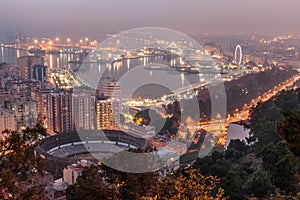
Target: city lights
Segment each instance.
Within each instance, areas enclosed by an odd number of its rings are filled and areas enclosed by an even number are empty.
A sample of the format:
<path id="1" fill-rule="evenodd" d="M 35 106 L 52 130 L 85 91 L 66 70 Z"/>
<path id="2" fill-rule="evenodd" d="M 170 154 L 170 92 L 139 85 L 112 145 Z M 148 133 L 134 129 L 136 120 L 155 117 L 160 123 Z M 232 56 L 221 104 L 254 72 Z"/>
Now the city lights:
<path id="1" fill-rule="evenodd" d="M 73 184 L 77 181 L 71 178 L 73 171 L 81 173 L 84 168 L 78 165 L 92 162 L 91 151 L 95 146 L 97 154 L 105 148 L 104 154 L 117 152 L 115 146 L 123 150 L 149 146 L 152 154 L 164 150 L 158 155 L 169 155 L 168 159 L 172 165 L 166 165 L 163 169 L 166 177 L 180 167 L 191 166 L 200 159 L 198 155 L 203 148 L 212 146 L 222 153 L 215 154 L 221 156 L 236 143 L 229 145 L 232 140 L 230 126 L 238 127 L 247 132 L 252 122 L 263 123 L 254 121 L 255 113 L 263 105 L 277 106 L 276 101 L 286 90 L 292 95 L 296 95 L 300 78 L 298 46 L 291 43 L 300 38 L 283 36 L 276 40 L 264 39 L 240 35 L 239 41 L 241 45 L 223 35 L 213 36 L 205 35 L 203 51 L 184 40 L 176 42 L 160 39 L 156 41 L 145 33 L 142 37 L 120 37 L 113 35 L 111 41 L 101 43 L 99 35 L 74 35 L 66 37 L 28 37 L 24 42 L 20 39 L 10 43 L 1 43 L 0 80 L 3 86 L 0 92 L 3 106 L 0 110 L 0 129 L 27 131 L 27 127 L 40 122 L 43 128 L 47 128 L 47 136 L 41 137 L 41 142 L 35 150 L 40 150 L 42 158 L 48 161 L 54 157 L 55 162 L 49 162 L 51 167 L 47 173 L 57 176 L 61 180 Z M 160 73 L 164 75 L 158 79 L 165 81 L 178 74 L 170 91 L 156 89 L 147 90 L 140 87 L 135 94 L 128 95 L 126 89 L 130 89 L 122 73 L 133 72 L 136 66 L 141 66 L 141 74 L 129 76 L 129 81 L 147 80 Z M 112 141 L 92 137 L 93 131 L 97 134 L 103 131 L 105 135 L 107 130 Z M 67 167 L 70 178 L 64 177 L 65 163 L 73 160 L 77 162 Z M 214 101 L 225 110 L 211 113 Z M 245 155 L 249 152 L 237 148 L 232 155 Z M 85 78 L 80 72 L 86 72 L 90 69 L 79 70 L 81 67 L 92 66 L 91 70 Z M 89 82 L 93 74 L 98 81 L 94 86 Z M 281 110 L 276 108 L 271 112 L 263 110 L 268 116 Z M 123 44 L 133 40 L 133 45 L 126 49 Z M 235 140 L 242 147 L 252 148 L 252 146 Z M 234 136 L 241 140 L 245 137 L 237 131 Z M 185 156 L 189 157 L 194 153 L 196 158 L 183 161 Z M 221 106 L 221 96 L 226 96 L 227 101 Z M 16 52 L 13 58 L 7 58 L 11 53 L 11 49 Z M 89 135 L 79 139 L 80 131 Z M 6 64 L 15 58 L 17 64 Z M 196 102 L 196 107 L 190 107 L 191 102 Z M 212 88 L 218 88 L 217 92 L 212 93 Z M 160 48 L 155 44 L 166 45 Z M 37 168 L 30 171 L 36 174 Z M 245 47 L 243 56 L 241 46 Z M 193 145 L 188 147 L 186 141 Z M 280 103 L 283 108 L 286 103 Z M 49 178 L 51 185 L 54 181 Z M 103 48 L 100 44 L 107 44 Z M 103 76 L 99 78 L 100 71 Z M 79 157 L 85 159 L 80 161 Z M 225 92 L 220 92 L 220 88 Z M 212 102 L 210 98 L 215 98 Z"/>

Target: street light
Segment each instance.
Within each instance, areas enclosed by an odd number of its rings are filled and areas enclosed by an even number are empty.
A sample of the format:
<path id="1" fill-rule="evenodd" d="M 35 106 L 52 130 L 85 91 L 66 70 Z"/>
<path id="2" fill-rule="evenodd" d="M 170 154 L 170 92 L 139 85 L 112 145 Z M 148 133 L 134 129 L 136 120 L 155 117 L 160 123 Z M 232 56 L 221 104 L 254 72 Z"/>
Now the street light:
<path id="1" fill-rule="evenodd" d="M 60 40 L 57 36 L 56 39 L 57 42 Z"/>
<path id="2" fill-rule="evenodd" d="M 72 40 L 69 38 L 67 38 L 67 42 L 70 42 Z"/>

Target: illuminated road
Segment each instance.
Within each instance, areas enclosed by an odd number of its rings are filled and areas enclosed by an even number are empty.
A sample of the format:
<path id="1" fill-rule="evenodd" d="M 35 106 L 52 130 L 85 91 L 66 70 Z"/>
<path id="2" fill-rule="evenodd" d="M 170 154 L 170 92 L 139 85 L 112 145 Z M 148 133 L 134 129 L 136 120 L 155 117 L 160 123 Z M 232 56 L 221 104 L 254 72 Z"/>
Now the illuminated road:
<path id="1" fill-rule="evenodd" d="M 245 105 L 242 110 L 236 110 L 235 114 L 232 116 L 229 115 L 226 119 L 227 120 L 218 119 L 212 120 L 208 122 L 200 122 L 200 126 L 197 128 L 205 130 L 215 136 L 219 137 L 219 139 L 217 143 L 219 145 L 225 145 L 226 143 L 227 127 L 232 123 L 247 120 L 249 119 L 249 112 L 252 107 L 257 105 L 258 102 L 265 102 L 275 96 L 281 91 L 294 85 L 295 83 L 296 82 L 300 80 L 300 74 L 298 74 L 287 80 L 276 86 L 272 89 L 260 96 L 255 99 L 253 99 L 249 105 Z M 195 143 L 199 142 L 196 139 Z"/>
<path id="2" fill-rule="evenodd" d="M 73 73 L 69 70 L 64 70 L 64 69 L 62 70 L 57 70 L 52 72 L 50 76 L 51 79 L 50 79 L 52 83 L 56 85 L 56 87 L 61 88 L 70 89 L 74 87 L 75 86 L 79 87 L 84 85 L 84 83 Z"/>

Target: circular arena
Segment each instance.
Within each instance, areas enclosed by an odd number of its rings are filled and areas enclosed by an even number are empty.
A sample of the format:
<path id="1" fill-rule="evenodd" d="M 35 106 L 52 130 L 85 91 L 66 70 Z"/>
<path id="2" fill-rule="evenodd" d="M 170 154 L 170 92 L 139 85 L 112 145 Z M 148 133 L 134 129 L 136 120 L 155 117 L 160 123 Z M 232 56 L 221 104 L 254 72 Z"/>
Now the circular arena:
<path id="1" fill-rule="evenodd" d="M 64 168 L 68 165 L 75 163 L 82 159 L 89 160 L 98 161 L 92 156 L 97 154 L 97 158 L 110 156 L 114 153 L 132 148 L 145 148 L 147 145 L 147 141 L 142 138 L 137 138 L 127 134 L 123 131 L 111 130 L 106 130 L 102 136 L 96 131 L 80 131 L 80 135 L 76 131 L 68 133 L 60 133 L 56 135 L 49 137 L 42 141 L 40 145 L 35 148 L 35 152 L 36 156 L 40 156 L 44 158 L 47 162 L 45 168 L 45 170 L 53 174 L 54 178 L 58 178 L 62 177 L 62 172 Z"/>

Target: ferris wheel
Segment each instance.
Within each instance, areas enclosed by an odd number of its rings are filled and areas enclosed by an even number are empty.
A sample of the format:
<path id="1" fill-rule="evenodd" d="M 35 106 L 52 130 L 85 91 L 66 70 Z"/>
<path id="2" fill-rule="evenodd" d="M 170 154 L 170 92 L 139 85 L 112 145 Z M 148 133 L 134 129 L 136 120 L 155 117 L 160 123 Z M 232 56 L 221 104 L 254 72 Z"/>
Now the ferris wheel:
<path id="1" fill-rule="evenodd" d="M 242 47 L 239 45 L 237 45 L 235 49 L 235 59 L 234 57 L 236 64 L 241 65 L 242 63 Z M 239 54 L 239 58 L 238 60 L 238 56 Z"/>

